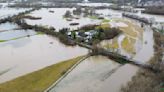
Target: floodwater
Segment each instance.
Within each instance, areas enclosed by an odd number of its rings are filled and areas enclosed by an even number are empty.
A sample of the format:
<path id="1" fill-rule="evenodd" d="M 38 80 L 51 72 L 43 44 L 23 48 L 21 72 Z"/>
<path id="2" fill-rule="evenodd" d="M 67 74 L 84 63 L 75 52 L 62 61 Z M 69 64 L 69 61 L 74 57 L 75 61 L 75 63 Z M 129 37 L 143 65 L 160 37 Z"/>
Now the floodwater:
<path id="1" fill-rule="evenodd" d="M 68 47 L 59 42 L 57 39 L 46 35 L 33 35 L 35 36 L 26 37 L 19 39 L 0 43 L 0 73 L 4 72 L 0 77 L 0 83 L 5 82 L 26 74 L 60 62 L 64 60 L 70 59 L 79 56 L 87 54 L 88 50 L 78 46 L 72 47 Z M 105 57 L 101 56 L 92 56 L 83 61 L 58 84 L 50 91 L 53 92 L 105 92 L 109 91 L 114 92 L 119 92 L 121 86 L 126 84 L 136 73 L 138 69 L 137 67 L 128 64 L 121 66 L 117 63 Z M 139 31 L 134 32 L 138 35 L 135 37 L 127 33 L 122 34 L 117 37 L 118 48 L 120 53 L 126 56 L 131 57 L 136 60 L 145 63 L 152 57 L 154 52 L 153 45 L 154 44 L 153 39 L 153 33 L 149 27 L 145 27 L 143 32 Z M 81 17 L 80 15 L 80 19 L 73 19 L 73 21 L 66 21 L 63 16 L 67 10 L 71 11 L 75 8 L 53 8 L 49 9 L 43 8 L 39 10 L 32 12 L 30 15 L 37 17 L 43 17 L 39 20 L 34 20 L 26 19 L 26 23 L 33 25 L 38 24 L 36 25 L 53 26 L 57 31 L 65 27 L 70 27 L 71 29 L 75 29 L 81 26 L 89 24 L 99 23 L 102 21 Z M 107 9 L 106 10 L 102 10 L 96 10 L 97 13 L 101 14 L 112 21 L 113 24 L 122 27 L 127 26 L 123 21 L 119 22 L 114 20 L 117 18 L 122 18 L 121 12 Z M 0 32 L 0 39 L 10 39 L 18 37 L 25 36 L 28 34 L 33 34 L 33 31 L 27 31 L 13 30 L 11 31 L 9 30 L 15 28 L 13 27 L 6 29 L 0 26 L 3 30 L 8 30 L 10 31 Z M 135 40 L 134 43 L 127 44 L 134 48 L 135 53 L 128 52 L 123 48 L 122 43 L 126 37 Z M 77 26 L 70 26 L 69 24 L 73 22 L 78 22 L 81 24 Z M 109 40 L 101 42 L 104 44 L 113 43 Z M 50 10 L 54 11 L 54 13 L 49 13 Z"/>
<path id="2" fill-rule="evenodd" d="M 19 27 L 15 24 L 7 22 L 8 23 L 4 23 L 0 25 L 0 32 L 10 30 L 18 28 Z"/>
<path id="3" fill-rule="evenodd" d="M 11 8 L 5 7 L 7 8 L 0 8 L 0 19 L 5 18 L 9 16 L 12 16 L 17 14 L 21 12 L 23 12 L 30 9 L 31 8 Z"/>
<path id="4" fill-rule="evenodd" d="M 145 27 L 145 30 L 143 34 L 143 38 L 142 42 L 138 41 L 140 42 L 135 44 L 136 48 L 138 48 L 138 53 L 137 51 L 135 57 L 134 55 L 134 60 L 137 60 L 138 62 L 145 63 L 151 59 L 152 56 L 153 58 L 154 52 L 154 46 L 153 48 L 154 44 L 153 31 L 151 28 L 147 27 Z M 140 45 L 142 46 L 137 46 Z"/>
<path id="5" fill-rule="evenodd" d="M 23 37 L 28 36 L 36 35 L 37 33 L 35 31 L 31 30 L 11 30 L 9 31 L 5 31 L 0 33 L 0 40 L 9 40 Z"/>
<path id="6" fill-rule="evenodd" d="M 110 18 L 122 18 L 122 13 L 123 12 L 114 10 L 108 9 L 101 9 L 94 11 L 98 14 L 109 17 Z"/>
<path id="7" fill-rule="evenodd" d="M 83 91 L 90 92 L 104 92 L 108 91 L 115 92 L 119 92 L 122 85 L 126 85 L 127 82 L 131 80 L 131 79 L 136 73 L 138 69 L 138 68 L 132 65 L 127 64 L 120 67 L 119 63 L 114 62 L 109 59 L 105 57 L 99 56 L 93 56 L 95 57 L 90 57 L 77 66 L 75 69 L 50 91 L 53 92 L 66 92 L 70 91 L 71 92 L 76 92 L 78 89 L 78 92 L 85 92 Z M 139 31 L 133 30 L 137 35 L 137 37 L 132 37 L 134 36 L 127 33 L 121 35 L 117 37 L 118 47 L 120 53 L 130 58 L 132 57 L 134 59 L 138 61 L 140 61 L 144 63 L 148 61 L 153 55 L 154 50 L 153 47 L 154 42 L 153 41 L 153 35 L 152 31 L 148 31 L 149 29 L 150 28 L 145 28 L 143 32 Z M 61 12 L 62 9 L 66 11 L 65 9 L 61 8 L 59 10 L 57 9 L 42 9 L 38 11 L 31 13 L 32 16 L 41 17 L 43 18 L 40 20 L 26 20 L 29 24 L 46 25 L 50 26 L 50 25 L 58 29 L 60 29 L 64 27 L 69 27 L 69 22 L 64 19 L 63 18 L 64 12 Z M 121 18 L 122 18 L 121 12 L 107 9 L 105 10 L 96 10 L 96 13 L 103 15 L 106 18 L 111 19 L 111 23 L 108 24 L 113 25 L 111 24 L 116 25 L 122 27 L 126 27 L 129 25 L 122 21 L 118 22 L 119 20 L 114 21 L 116 20 L 114 19 Z M 133 39 L 136 41 L 133 43 L 128 44 L 133 46 L 135 49 L 135 55 L 130 52 L 128 52 L 122 48 L 122 43 L 126 37 L 128 37 Z M 53 10 L 55 12 L 53 13 L 49 13 L 49 10 Z M 91 22 L 84 22 L 89 23 L 95 23 L 92 21 L 90 21 L 91 19 L 88 20 Z M 108 43 L 107 39 L 104 43 Z M 95 21 L 96 24 L 100 21 Z M 113 69 L 117 69 L 114 72 Z M 57 23 L 54 21 L 57 20 Z M 78 20 L 73 20 L 76 21 L 80 21 Z M 70 11 L 73 10 L 72 8 Z M 49 21 L 46 20 L 51 20 Z M 110 40 L 109 41 L 111 44 Z"/>
<path id="8" fill-rule="evenodd" d="M 109 48 L 105 46 L 108 45 L 114 44 L 116 43 L 111 41 L 113 40 L 105 40 L 100 43 L 102 47 L 103 46 L 106 49 L 116 49 L 116 50 L 119 54 L 129 57 L 127 58 L 131 58 L 139 62 L 144 63 L 145 63 L 151 59 L 152 56 L 153 58 L 154 52 L 154 47 L 153 49 L 154 43 L 153 32 L 149 27 L 145 27 L 144 30 L 143 35 L 142 33 L 142 38 L 138 37 L 139 38 L 135 39 L 135 41 L 131 43 L 127 43 L 126 47 L 127 46 L 132 47 L 134 48 L 134 52 L 132 51 L 128 52 L 124 47 L 123 49 L 122 43 L 126 36 L 127 38 L 127 35 L 126 34 L 122 34 L 120 35 L 116 38 L 115 39 L 117 40 L 118 48 L 110 48 L 109 46 Z"/>
<path id="9" fill-rule="evenodd" d="M 135 75 L 139 68 L 135 66 L 129 64 L 123 65 L 121 65 L 105 57 L 101 56 L 93 56 L 83 61 L 71 72 L 61 81 L 49 91 L 52 92 L 76 92 L 78 89 L 78 92 L 116 92 L 120 92 L 120 90 L 123 85 L 125 86 L 127 82 L 131 80 L 131 78 Z"/>
<path id="10" fill-rule="evenodd" d="M 99 20 L 94 20 L 86 17 L 80 16 L 76 16 L 80 18 L 81 19 L 74 19 L 71 21 L 67 21 L 63 16 L 66 12 L 67 10 L 72 11 L 75 9 L 73 8 L 53 8 L 49 9 L 43 8 L 37 11 L 32 12 L 30 15 L 33 16 L 37 17 L 41 17 L 43 19 L 38 20 L 34 20 L 26 19 L 26 21 L 28 24 L 35 25 L 41 25 L 51 27 L 51 26 L 55 28 L 57 32 L 58 30 L 59 32 L 59 29 L 65 28 L 76 29 L 82 26 L 90 24 L 96 24 L 102 22 Z M 79 25 L 74 26 L 70 26 L 70 23 L 79 23 Z M 51 11 L 49 10 L 54 11 L 54 13 L 48 12 Z"/>
<path id="11" fill-rule="evenodd" d="M 97 12 L 95 13 L 101 14 L 105 16 L 109 16 L 111 18 L 119 18 L 117 17 L 122 18 L 122 15 L 123 11 L 114 10 L 108 9 L 100 9 L 95 11 Z M 132 14 L 139 15 L 137 16 L 148 18 L 148 19 L 151 18 L 155 19 L 156 22 L 164 22 L 164 16 L 162 15 L 158 15 L 148 14 L 139 12 L 137 13 L 130 13 Z M 128 11 L 127 13 L 129 13 Z"/>
<path id="12" fill-rule="evenodd" d="M 88 6 L 92 7 L 105 6 L 110 6 L 114 4 L 110 3 L 78 3 L 79 6 Z"/>
<path id="13" fill-rule="evenodd" d="M 157 15 L 151 14 L 141 13 L 141 11 L 137 12 L 139 13 L 132 13 L 137 15 L 138 15 L 138 16 L 147 18 L 151 18 L 155 19 L 156 22 L 164 22 L 164 15 Z"/>
<path id="14" fill-rule="evenodd" d="M 131 81 L 131 79 L 137 72 L 139 68 L 135 66 L 128 64 L 122 66 L 109 77 L 104 80 L 102 85 L 101 86 L 97 88 L 98 89 L 92 92 L 122 92 L 120 91 L 121 87 L 126 86 L 128 81 Z"/>
<path id="15" fill-rule="evenodd" d="M 105 40 L 100 43 L 100 45 L 105 47 L 107 49 L 114 49 L 119 53 L 123 55 L 133 59 L 139 62 L 144 63 L 145 63 L 151 59 L 151 58 L 154 54 L 154 49 L 153 47 L 154 43 L 153 32 L 150 27 L 146 26 L 143 28 L 141 28 L 141 24 L 137 23 L 138 22 L 130 19 L 124 18 L 120 19 L 122 16 L 116 18 L 108 15 L 113 14 L 112 12 L 114 12 L 114 14 L 113 16 L 116 14 L 118 15 L 122 13 L 114 10 L 110 11 L 109 9 L 103 9 L 103 10 L 96 11 L 100 13 L 98 14 L 103 14 L 105 16 L 109 16 L 110 19 L 111 19 L 110 26 L 113 27 L 121 28 L 121 30 L 124 30 L 122 34 L 115 38 L 114 39 L 118 40 L 115 42 L 112 41 L 114 40 Z M 107 48 L 104 46 L 109 45 L 113 45 L 111 44 L 116 44 L 118 45 L 117 48 Z M 126 47 L 124 46 L 123 48 L 123 41 L 127 38 L 129 42 L 127 44 L 126 42 Z M 128 50 L 128 47 L 133 49 Z M 127 31 L 128 29 L 129 31 L 129 32 Z M 106 10 L 106 12 L 104 11 Z M 152 16 L 154 16 L 153 14 Z"/>
<path id="16" fill-rule="evenodd" d="M 87 54 L 88 50 L 77 46 L 73 47 L 68 47 L 59 42 L 58 40 L 52 37 L 45 35 L 36 35 L 34 36 L 21 38 L 21 39 L 14 40 L 0 43 L 0 60 L 0 72 L 2 72 L 8 70 L 10 70 L 0 76 L 0 83 L 11 80 L 18 77 L 32 72 L 43 68 L 50 65 L 58 63 L 64 60 L 70 59 L 75 57 Z M 49 44 L 52 43 L 54 44 Z"/>
<path id="17" fill-rule="evenodd" d="M 0 7 L 3 8 L 7 7 L 8 5 L 8 3 L 0 3 Z"/>
<path id="18" fill-rule="evenodd" d="M 149 18 L 153 18 L 158 22 L 164 22 L 164 16 L 160 15 L 154 15 L 142 13 L 141 16 L 144 17 Z"/>
<path id="19" fill-rule="evenodd" d="M 97 88 L 99 88 L 108 77 L 110 77 L 111 73 L 112 70 L 117 68 L 118 66 L 119 68 L 119 64 L 105 57 L 101 56 L 92 56 L 83 61 L 70 73 L 58 84 L 53 88 L 50 92 L 82 92 L 95 92 Z"/>

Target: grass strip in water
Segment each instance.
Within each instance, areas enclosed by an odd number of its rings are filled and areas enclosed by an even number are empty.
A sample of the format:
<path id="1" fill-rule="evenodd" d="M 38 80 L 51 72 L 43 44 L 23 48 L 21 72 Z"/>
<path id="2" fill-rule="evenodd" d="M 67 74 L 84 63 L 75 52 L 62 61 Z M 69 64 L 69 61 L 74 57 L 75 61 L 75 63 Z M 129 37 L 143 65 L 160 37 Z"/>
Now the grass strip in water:
<path id="1" fill-rule="evenodd" d="M 43 35 L 45 33 L 41 32 L 37 32 L 37 35 Z"/>
<path id="2" fill-rule="evenodd" d="M 22 37 L 14 38 L 7 40 L 0 40 L 0 42 L 5 42 L 15 40 L 20 39 L 25 37 L 29 37 L 28 36 L 24 36 Z"/>
<path id="3" fill-rule="evenodd" d="M 80 60 L 84 57 L 82 56 L 68 60 L 64 61 L 60 63 L 55 64 L 40 70 L 26 75 L 15 79 L 11 81 L 9 81 L 5 83 L 0 84 L 0 92 L 42 92 L 50 86 L 56 81 L 64 74 L 65 74 L 68 69 L 69 69 Z"/>
<path id="4" fill-rule="evenodd" d="M 27 36 L 29 35 L 26 36 L 14 38 L 7 40 L 0 40 L 0 42 L 5 42 L 15 40 L 27 37 L 38 35 L 44 35 L 44 33 L 42 32 L 37 32 L 37 34 L 31 35 Z"/>
<path id="5" fill-rule="evenodd" d="M 109 19 L 105 19 L 101 21 L 103 22 L 101 23 L 107 23 L 111 21 Z"/>
<path id="6" fill-rule="evenodd" d="M 0 40 L 0 42 L 5 42 L 7 40 Z"/>
<path id="7" fill-rule="evenodd" d="M 88 16 L 88 18 L 93 19 L 98 19 L 98 17 L 96 16 Z"/>

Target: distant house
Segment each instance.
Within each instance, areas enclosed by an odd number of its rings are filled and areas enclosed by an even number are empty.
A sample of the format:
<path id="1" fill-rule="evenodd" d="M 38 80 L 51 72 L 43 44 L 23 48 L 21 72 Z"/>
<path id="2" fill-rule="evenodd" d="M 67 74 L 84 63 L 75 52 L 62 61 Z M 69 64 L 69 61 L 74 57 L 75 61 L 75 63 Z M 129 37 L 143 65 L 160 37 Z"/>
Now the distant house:
<path id="1" fill-rule="evenodd" d="M 71 31 L 70 31 L 66 34 L 69 36 L 71 36 Z"/>
<path id="2" fill-rule="evenodd" d="M 96 32 L 98 31 L 92 30 L 88 31 L 84 33 L 87 35 L 87 38 L 91 38 L 98 33 Z"/>
<path id="3" fill-rule="evenodd" d="M 79 34 L 79 32 L 72 31 L 68 31 L 70 32 L 67 32 L 67 36 L 71 38 L 81 37 Z"/>
<path id="4" fill-rule="evenodd" d="M 77 39 L 81 41 L 82 42 L 88 42 L 92 40 L 94 36 L 98 34 L 99 33 L 95 30 L 89 30 L 91 31 L 83 32 L 79 32 L 75 31 L 77 32 L 73 31 L 71 33 L 71 31 L 67 33 L 68 37 L 70 37 L 72 39 L 76 38 Z"/>

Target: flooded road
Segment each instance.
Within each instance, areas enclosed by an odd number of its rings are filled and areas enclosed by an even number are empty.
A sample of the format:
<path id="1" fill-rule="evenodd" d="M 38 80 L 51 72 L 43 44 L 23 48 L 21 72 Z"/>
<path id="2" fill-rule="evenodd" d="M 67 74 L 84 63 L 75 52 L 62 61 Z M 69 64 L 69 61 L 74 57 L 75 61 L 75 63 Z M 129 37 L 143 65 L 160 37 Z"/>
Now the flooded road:
<path id="1" fill-rule="evenodd" d="M 78 56 L 84 55 L 88 53 L 88 50 L 77 46 L 73 47 L 68 47 L 59 42 L 56 38 L 50 37 L 46 35 L 34 35 L 36 36 L 26 37 L 24 38 L 0 43 L 0 66 L 0 72 L 10 69 L 9 71 L 0 76 L 0 83 L 7 81 L 26 74 L 43 68 L 47 66 L 61 62 L 61 61 L 77 57 Z"/>

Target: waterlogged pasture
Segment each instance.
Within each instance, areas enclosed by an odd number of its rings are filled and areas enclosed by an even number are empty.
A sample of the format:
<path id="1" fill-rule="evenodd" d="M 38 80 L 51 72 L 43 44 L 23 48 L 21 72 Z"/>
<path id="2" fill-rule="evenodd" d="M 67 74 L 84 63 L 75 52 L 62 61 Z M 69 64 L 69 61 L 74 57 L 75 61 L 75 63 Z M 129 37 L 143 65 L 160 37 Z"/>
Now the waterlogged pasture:
<path id="1" fill-rule="evenodd" d="M 72 47 L 68 47 L 59 42 L 56 38 L 50 37 L 46 35 L 34 35 L 36 36 L 25 37 L 20 39 L 14 40 L 9 41 L 0 43 L 0 56 L 1 60 L 0 63 L 1 63 L 0 67 L 0 71 L 2 72 L 6 70 L 11 69 L 0 76 L 0 81 L 1 83 L 6 81 L 11 80 L 18 77 L 32 72 L 43 68 L 50 65 L 55 64 L 61 61 L 65 60 L 79 56 L 87 54 L 87 49 L 82 48 L 78 46 Z"/>
<path id="2" fill-rule="evenodd" d="M 90 24 L 97 24 L 101 22 L 101 20 L 97 20 L 86 17 L 80 16 L 76 16 L 80 19 L 72 19 L 72 21 L 67 21 L 63 16 L 66 12 L 67 10 L 72 11 L 75 9 L 73 8 L 53 8 L 49 9 L 43 8 L 37 11 L 32 12 L 30 15 L 35 17 L 39 17 L 43 18 L 39 20 L 35 20 L 25 19 L 28 24 L 35 25 L 41 25 L 51 27 L 51 26 L 55 28 L 57 32 L 58 30 L 59 32 L 59 29 L 65 28 L 76 29 L 82 26 Z M 79 25 L 71 26 L 70 27 L 70 23 L 79 23 Z M 48 12 L 50 11 L 54 11 L 54 13 Z"/>

